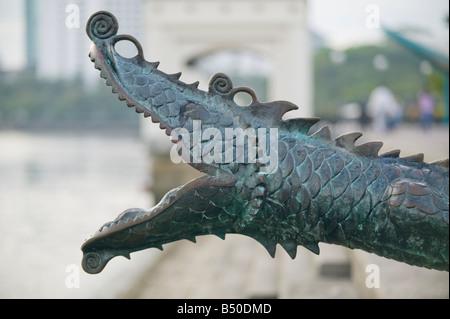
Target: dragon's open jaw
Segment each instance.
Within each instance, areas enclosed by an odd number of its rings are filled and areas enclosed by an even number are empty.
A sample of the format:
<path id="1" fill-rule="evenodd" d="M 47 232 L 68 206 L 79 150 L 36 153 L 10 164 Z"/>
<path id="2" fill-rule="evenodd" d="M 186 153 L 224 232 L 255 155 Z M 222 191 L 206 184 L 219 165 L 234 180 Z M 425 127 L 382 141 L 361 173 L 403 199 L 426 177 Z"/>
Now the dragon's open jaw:
<path id="1" fill-rule="evenodd" d="M 120 255 L 128 258 L 131 252 L 145 248 L 154 247 L 161 249 L 163 243 L 179 240 L 184 238 L 195 241 L 195 235 L 179 233 L 172 236 L 160 236 L 163 229 L 157 229 L 157 227 L 151 227 L 159 236 L 155 236 L 154 242 L 146 238 L 145 247 L 136 246 L 132 249 L 128 247 L 118 248 L 109 248 L 107 243 L 103 244 L 104 238 L 108 241 L 122 240 L 127 229 L 133 229 L 134 236 L 138 225 L 142 225 L 142 235 L 149 231 L 149 221 L 168 218 L 161 216 L 185 194 L 200 188 L 226 187 L 235 185 L 235 177 L 219 167 L 203 163 L 189 163 L 192 167 L 207 174 L 207 176 L 197 178 L 186 184 L 172 190 L 166 194 L 159 204 L 149 210 L 137 209 L 130 209 L 122 213 L 115 220 L 105 224 L 89 239 L 83 244 L 82 249 L 84 253 L 82 264 L 84 271 L 93 274 L 101 272 L 109 260 Z M 169 125 L 159 116 L 134 100 L 122 87 L 118 82 L 118 77 L 114 72 L 114 65 L 110 65 L 96 44 L 93 42 L 89 55 L 96 68 L 100 70 L 100 76 L 106 80 L 106 85 L 112 86 L 112 92 L 118 94 L 119 100 L 126 101 L 127 107 L 134 107 L 137 113 L 143 113 L 145 117 L 151 117 L 152 122 L 159 123 L 160 128 L 169 136 L 174 128 Z M 181 141 L 171 139 L 175 143 Z M 138 56 L 131 59 L 141 59 Z"/>
<path id="2" fill-rule="evenodd" d="M 187 239 L 195 242 L 195 233 L 165 234 L 167 228 L 167 224 L 172 219 L 176 217 L 177 212 L 172 206 L 186 194 L 197 189 L 204 187 L 210 187 L 214 184 L 214 180 L 209 177 L 200 177 L 184 185 L 169 191 L 159 203 L 158 205 L 149 210 L 137 209 L 129 209 L 122 213 L 114 220 L 105 224 L 89 239 L 81 246 L 84 253 L 82 264 L 84 270 L 89 273 L 94 274 L 101 272 L 109 260 L 116 256 L 120 255 L 129 258 L 130 253 L 137 250 L 154 247 L 162 250 L 162 244 L 182 239 Z M 116 244 L 114 249 L 108 244 L 123 241 L 132 236 L 139 237 L 140 233 L 143 240 L 146 237 L 144 247 L 136 247 L 132 248 L 126 244 L 122 247 Z M 166 217 L 163 213 L 170 211 Z M 153 238 L 147 235 L 154 234 Z"/>

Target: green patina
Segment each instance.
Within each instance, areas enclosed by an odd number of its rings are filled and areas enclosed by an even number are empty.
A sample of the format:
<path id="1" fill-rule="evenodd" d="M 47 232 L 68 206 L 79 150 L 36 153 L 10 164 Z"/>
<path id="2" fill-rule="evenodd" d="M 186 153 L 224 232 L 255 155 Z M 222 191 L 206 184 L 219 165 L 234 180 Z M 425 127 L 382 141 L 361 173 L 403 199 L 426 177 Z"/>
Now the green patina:
<path id="1" fill-rule="evenodd" d="M 242 161 L 205 162 L 189 160 L 195 158 L 195 145 L 189 142 L 188 163 L 206 175 L 170 192 L 151 210 L 131 209 L 124 212 L 113 221 L 105 224 L 83 244 L 83 268 L 89 273 L 99 273 L 111 258 L 119 255 L 128 257 L 131 252 L 154 247 L 161 249 L 163 244 L 183 239 L 195 241 L 195 236 L 213 234 L 225 239 L 225 234 L 243 234 L 256 239 L 274 256 L 277 243 L 281 245 L 291 257 L 295 258 L 298 245 L 302 245 L 318 255 L 320 242 L 342 245 L 354 249 L 360 249 L 413 265 L 448 271 L 449 243 L 448 210 L 449 206 L 448 160 L 425 164 L 422 154 L 405 158 L 399 156 L 400 151 L 378 154 L 383 143 L 375 142 L 355 145 L 361 133 L 349 133 L 333 139 L 327 126 L 311 134 L 310 129 L 319 119 L 301 119 L 282 120 L 283 114 L 298 107 L 284 100 L 261 104 L 250 88 L 233 88 L 231 81 L 226 75 L 219 73 L 211 79 L 208 91 L 199 90 L 196 83 L 188 85 L 179 80 L 180 74 L 167 75 L 158 69 L 158 64 L 145 61 L 140 43 L 131 36 L 117 35 L 118 27 L 116 19 L 108 12 L 100 12 L 90 17 L 86 31 L 93 41 L 90 57 L 114 92 L 131 107 L 158 123 L 182 147 L 187 139 L 195 140 L 194 121 L 201 121 L 202 129 L 217 129 L 219 138 L 226 137 L 225 128 L 254 129 L 249 132 L 265 132 L 268 139 L 270 130 L 277 130 L 276 169 L 268 173 L 263 170 L 267 165 L 260 161 L 250 161 L 248 156 Z M 122 40 L 132 41 L 136 46 L 139 54 L 132 58 L 124 58 L 115 51 L 114 44 Z M 234 102 L 234 95 L 246 91 L 252 98 L 251 104 L 242 108 Z M 236 136 L 228 145 L 234 153 L 241 143 Z M 200 147 L 205 148 L 212 140 L 200 139 Z M 186 133 L 183 139 L 172 133 L 181 129 Z"/>

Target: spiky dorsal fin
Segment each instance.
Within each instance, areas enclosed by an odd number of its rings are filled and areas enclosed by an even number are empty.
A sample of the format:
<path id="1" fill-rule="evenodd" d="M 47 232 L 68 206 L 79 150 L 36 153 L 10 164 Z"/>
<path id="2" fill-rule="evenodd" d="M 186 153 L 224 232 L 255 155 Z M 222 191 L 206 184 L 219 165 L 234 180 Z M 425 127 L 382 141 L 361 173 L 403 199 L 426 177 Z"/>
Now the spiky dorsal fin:
<path id="1" fill-rule="evenodd" d="M 295 132 L 299 132 L 306 135 L 311 128 L 313 126 L 320 121 L 320 118 L 293 118 L 295 119 L 290 119 L 282 122 L 283 127 L 290 131 Z"/>
<path id="2" fill-rule="evenodd" d="M 403 159 L 414 162 L 423 162 L 424 158 L 424 154 L 422 153 L 418 153 L 420 154 L 410 155 L 412 156 L 403 157 Z"/>
<path id="3" fill-rule="evenodd" d="M 348 133 L 341 135 L 334 140 L 335 145 L 339 147 L 341 147 L 350 151 L 354 149 L 356 140 L 358 140 L 362 135 L 362 133 L 358 132 L 350 132 L 352 133 Z"/>
<path id="4" fill-rule="evenodd" d="M 379 150 L 382 148 L 383 144 L 382 142 L 369 142 L 355 146 L 355 142 L 363 135 L 359 132 L 353 132 L 351 133 L 344 134 L 338 137 L 334 140 L 334 144 L 339 147 L 343 148 L 354 154 L 367 157 L 378 157 Z"/>
<path id="5" fill-rule="evenodd" d="M 401 151 L 397 149 L 398 150 L 394 150 L 386 152 L 380 155 L 379 156 L 379 157 L 388 158 L 398 158 L 400 154 Z"/>
<path id="6" fill-rule="evenodd" d="M 254 91 L 252 89 L 244 87 L 233 88 L 231 80 L 228 76 L 222 73 L 217 73 L 210 79 L 208 93 L 221 95 L 229 99 L 233 99 L 236 93 L 245 92 L 249 94 L 252 98 L 252 103 L 246 108 L 254 117 L 259 119 L 261 127 L 281 127 L 292 133 L 299 133 L 307 135 L 311 128 L 320 121 L 320 118 L 298 118 L 282 120 L 282 117 L 288 112 L 299 108 L 296 105 L 287 101 L 277 101 L 266 103 L 259 102 Z M 321 140 L 346 150 L 357 155 L 367 157 L 394 158 L 399 158 L 400 150 L 395 150 L 378 155 L 384 143 L 377 141 L 364 143 L 356 146 L 355 143 L 363 134 L 359 132 L 353 132 L 342 135 L 333 140 L 331 137 L 331 131 L 328 126 L 324 126 L 316 132 L 308 137 Z M 423 162 L 424 157 L 423 153 L 402 158 L 414 162 Z M 448 160 L 436 163 L 436 165 L 448 167 Z M 198 82 L 186 86 L 192 89 L 197 89 Z M 178 79 L 180 74 L 169 75 L 171 78 Z"/>
<path id="7" fill-rule="evenodd" d="M 449 169 L 449 160 L 448 158 L 446 159 L 440 160 L 432 162 L 430 164 L 439 166 L 445 168 Z"/>
<path id="8" fill-rule="evenodd" d="M 160 63 L 159 61 L 154 61 L 156 62 L 148 62 L 150 65 L 156 69 L 159 67 Z"/>
<path id="9" fill-rule="evenodd" d="M 379 152 L 383 145 L 383 143 L 378 141 L 369 142 L 355 146 L 356 141 L 363 135 L 359 132 L 353 132 L 344 134 L 332 140 L 331 131 L 328 126 L 324 126 L 308 137 L 324 141 L 328 143 L 344 149 L 354 154 L 367 157 L 392 158 L 400 158 L 400 150 L 393 150 L 379 155 Z M 423 162 L 424 158 L 424 153 L 420 153 L 410 156 L 402 157 L 402 159 L 412 162 Z M 429 163 L 446 168 L 449 168 L 449 159 Z"/>
<path id="10" fill-rule="evenodd" d="M 377 157 L 379 152 L 383 145 L 383 143 L 382 142 L 378 142 L 374 141 L 376 142 L 369 142 L 355 147 L 352 151 L 354 153 L 358 155 L 366 156 L 371 157 Z"/>
<path id="11" fill-rule="evenodd" d="M 331 130 L 329 126 L 324 126 L 318 130 L 318 131 L 314 133 L 309 137 L 320 140 L 327 142 L 331 142 L 332 141 L 331 134 Z"/>
<path id="12" fill-rule="evenodd" d="M 277 127 L 282 126 L 289 130 L 293 127 L 298 130 L 298 129 L 302 128 L 302 124 L 308 125 L 309 121 L 304 119 L 294 119 L 285 121 L 281 120 L 285 113 L 290 112 L 288 111 L 299 109 L 295 104 L 285 101 L 279 101 L 264 103 L 259 102 L 254 100 L 247 108 L 253 116 L 263 123 L 263 126 L 270 127 Z"/>
<path id="13" fill-rule="evenodd" d="M 182 72 L 177 72 L 179 73 L 169 74 L 168 75 L 169 79 L 174 80 L 179 80 L 182 74 Z"/>

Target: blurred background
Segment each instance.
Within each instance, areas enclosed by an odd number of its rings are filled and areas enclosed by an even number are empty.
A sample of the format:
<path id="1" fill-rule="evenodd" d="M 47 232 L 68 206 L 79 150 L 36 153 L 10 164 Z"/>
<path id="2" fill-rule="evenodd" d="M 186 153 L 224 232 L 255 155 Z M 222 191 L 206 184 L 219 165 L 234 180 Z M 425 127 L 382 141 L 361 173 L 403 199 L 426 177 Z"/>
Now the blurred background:
<path id="1" fill-rule="evenodd" d="M 161 61 L 160 69 L 167 73 L 184 72 L 180 80 L 189 83 L 199 80 L 201 89 L 207 89 L 208 80 L 214 73 L 223 72 L 231 77 L 235 86 L 253 87 L 261 101 L 288 100 L 300 107 L 288 116 L 321 116 L 321 125 L 333 123 L 333 135 L 356 130 L 365 132 L 364 139 L 385 141 L 383 150 L 402 149 L 402 156 L 423 152 L 427 162 L 448 157 L 448 56 L 449 6 L 447 0 L 239 0 L 71 0 L 0 0 L 0 236 L 0 298 L 428 298 L 449 298 L 448 273 L 412 267 L 369 254 L 323 245 L 321 256 L 316 256 L 300 247 L 295 261 L 280 248 L 273 260 L 253 239 L 229 235 L 225 241 L 207 236 L 199 239 L 197 244 L 182 242 L 165 245 L 163 253 L 152 249 L 132 254 L 131 262 L 120 257 L 112 260 L 100 275 L 86 275 L 81 268 L 81 244 L 102 225 L 130 207 L 150 208 L 168 190 L 189 180 L 198 173 L 187 167 L 170 163 L 167 153 L 171 144 L 158 127 L 126 107 L 106 86 L 88 57 L 90 42 L 85 32 L 85 24 L 90 15 L 99 10 L 109 10 L 119 19 L 119 33 L 134 35 L 142 44 L 147 61 Z M 379 289 L 367 287 L 368 265 L 378 265 L 380 277 Z M 123 46 L 123 55 L 132 55 L 134 48 Z"/>

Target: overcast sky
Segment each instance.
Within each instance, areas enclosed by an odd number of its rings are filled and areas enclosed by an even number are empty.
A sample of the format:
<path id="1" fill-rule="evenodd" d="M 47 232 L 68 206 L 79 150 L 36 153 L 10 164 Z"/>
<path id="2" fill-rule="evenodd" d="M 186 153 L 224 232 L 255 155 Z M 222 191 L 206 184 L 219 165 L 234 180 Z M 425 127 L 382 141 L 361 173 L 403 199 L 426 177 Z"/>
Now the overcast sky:
<path id="1" fill-rule="evenodd" d="M 365 43 L 373 43 L 383 39 L 383 33 L 380 28 L 376 26 L 375 22 L 379 21 L 379 26 L 383 26 L 398 29 L 413 27 L 427 30 L 436 36 L 443 36 L 444 30 L 449 28 L 445 21 L 449 11 L 449 0 L 309 0 L 309 24 L 312 30 L 324 37 L 329 45 L 337 49 Z"/>
<path id="2" fill-rule="evenodd" d="M 323 37 L 328 45 L 336 49 L 344 49 L 351 46 L 369 43 L 377 43 L 383 39 L 383 35 L 377 24 L 394 28 L 413 27 L 425 28 L 436 34 L 444 30 L 448 26 L 444 23 L 449 11 L 449 0 L 308 0 L 310 28 Z M 23 0 L 0 0 L 0 63 L 4 69 L 13 70 L 21 67 L 24 62 L 24 45 Z"/>

